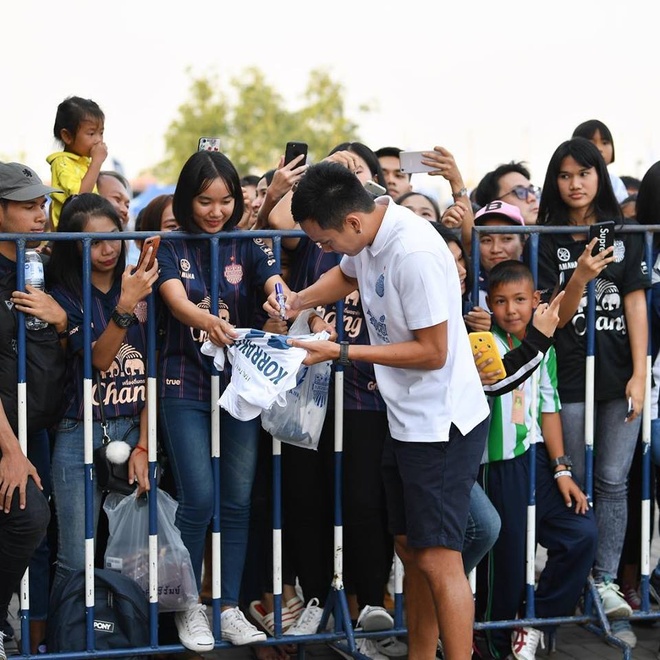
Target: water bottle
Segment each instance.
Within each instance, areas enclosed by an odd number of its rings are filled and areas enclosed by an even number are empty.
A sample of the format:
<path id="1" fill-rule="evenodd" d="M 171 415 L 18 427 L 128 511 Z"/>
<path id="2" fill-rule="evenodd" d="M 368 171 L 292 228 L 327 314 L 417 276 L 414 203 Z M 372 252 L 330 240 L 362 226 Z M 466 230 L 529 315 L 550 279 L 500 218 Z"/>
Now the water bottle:
<path id="1" fill-rule="evenodd" d="M 35 250 L 26 250 L 25 255 L 25 284 L 43 291 L 45 287 L 43 264 L 39 253 Z M 26 314 L 25 319 L 26 328 L 30 330 L 40 330 L 46 328 L 48 324 L 35 316 Z"/>

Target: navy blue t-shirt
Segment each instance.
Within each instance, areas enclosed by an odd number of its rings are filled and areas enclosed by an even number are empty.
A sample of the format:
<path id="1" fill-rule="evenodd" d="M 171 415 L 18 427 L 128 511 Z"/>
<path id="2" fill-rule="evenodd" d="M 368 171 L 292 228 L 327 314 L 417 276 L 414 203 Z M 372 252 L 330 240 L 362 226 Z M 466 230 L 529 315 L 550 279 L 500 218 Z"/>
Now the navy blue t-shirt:
<path id="1" fill-rule="evenodd" d="M 139 322 L 129 327 L 116 356 L 109 369 L 100 374 L 104 411 L 107 418 L 139 415 L 146 402 L 146 338 L 147 302 L 142 300 L 136 307 L 135 312 Z M 65 394 L 67 405 L 64 417 L 83 420 L 83 357 L 83 308 L 80 296 L 59 285 L 50 293 L 68 314 L 67 371 L 67 382 Z M 121 294 L 121 280 L 117 279 L 107 294 L 92 286 L 92 317 L 91 338 L 94 343 L 106 329 Z M 100 421 L 99 396 L 96 379 L 93 374 L 92 390 L 93 394 L 93 418 Z"/>
<path id="2" fill-rule="evenodd" d="M 256 305 L 257 293 L 269 278 L 279 274 L 273 251 L 259 238 L 221 240 L 218 244 L 219 282 L 218 301 L 218 314 L 238 328 L 254 327 L 257 311 Z M 201 353 L 201 346 L 207 338 L 206 332 L 180 323 L 163 304 L 162 325 L 162 342 L 160 348 L 160 396 L 166 398 L 178 398 L 202 401 L 210 400 L 210 376 L 213 364 L 212 358 Z M 160 271 L 157 287 L 173 278 L 182 281 L 188 299 L 202 309 L 211 309 L 211 241 L 207 239 L 163 241 L 158 256 Z M 228 360 L 220 377 L 220 392 L 224 391 L 231 378 L 231 367 Z"/>

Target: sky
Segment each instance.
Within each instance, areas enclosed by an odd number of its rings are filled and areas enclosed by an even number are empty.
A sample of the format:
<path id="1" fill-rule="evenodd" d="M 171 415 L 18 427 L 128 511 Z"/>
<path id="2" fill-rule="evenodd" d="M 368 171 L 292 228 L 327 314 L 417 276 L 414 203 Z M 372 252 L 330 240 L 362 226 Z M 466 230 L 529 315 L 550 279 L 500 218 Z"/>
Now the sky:
<path id="1" fill-rule="evenodd" d="M 31 3 L 10 2 L 3 7 L 3 36 L 0 45 L 0 69 L 3 101 L 0 113 L 0 160 L 28 163 L 46 180 L 51 177 L 45 156 L 59 149 L 51 132 L 58 103 L 71 94 L 94 99 L 105 112 L 105 139 L 111 156 L 120 161 L 128 178 L 134 178 L 164 157 L 164 133 L 188 97 L 190 76 L 217 75 L 223 84 L 250 67 L 257 67 L 291 108 L 295 108 L 312 70 L 323 68 L 343 87 L 347 117 L 359 124 L 359 138 L 373 149 L 391 145 L 421 151 L 440 144 L 453 154 L 470 189 L 486 172 L 509 160 L 526 161 L 536 184 L 541 186 L 552 151 L 585 119 L 598 118 L 611 128 L 616 150 L 613 172 L 640 177 L 660 156 L 660 95 L 657 36 L 658 10 L 654 2 L 601 0 L 462 0 L 458 2 L 419 0 L 374 2 L 339 0 L 327 4 L 298 0 L 236 2 L 205 0 L 190 3 L 156 0 L 115 0 L 111 3 L 76 0 Z M 441 199 L 449 195 L 449 184 L 437 177 L 414 175 L 416 188 L 434 188 Z M 359 110 L 365 103 L 373 108 L 367 116 Z"/>

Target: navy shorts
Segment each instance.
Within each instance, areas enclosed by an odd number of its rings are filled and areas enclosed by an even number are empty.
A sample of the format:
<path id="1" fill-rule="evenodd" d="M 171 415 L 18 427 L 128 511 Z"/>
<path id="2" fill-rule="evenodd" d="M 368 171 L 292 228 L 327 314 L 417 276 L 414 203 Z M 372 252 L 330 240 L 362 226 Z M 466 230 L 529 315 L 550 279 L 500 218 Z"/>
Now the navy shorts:
<path id="1" fill-rule="evenodd" d="M 452 423 L 448 442 L 414 442 L 393 440 L 389 434 L 383 450 L 382 468 L 387 502 L 388 522 L 389 530 L 393 535 L 407 535 L 407 544 L 413 548 L 443 547 L 462 552 L 470 502 L 470 493 L 478 472 L 485 445 L 488 423 L 487 418 L 464 436 Z"/>

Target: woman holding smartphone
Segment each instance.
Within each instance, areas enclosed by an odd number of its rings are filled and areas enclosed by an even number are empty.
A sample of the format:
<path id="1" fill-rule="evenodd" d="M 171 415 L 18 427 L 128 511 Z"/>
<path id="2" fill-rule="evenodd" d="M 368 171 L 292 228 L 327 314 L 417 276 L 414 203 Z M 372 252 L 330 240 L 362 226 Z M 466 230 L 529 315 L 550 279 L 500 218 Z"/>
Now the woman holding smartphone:
<path id="1" fill-rule="evenodd" d="M 648 324 L 645 291 L 650 283 L 641 234 L 616 232 L 614 245 L 594 254 L 598 238 L 588 239 L 585 232 L 540 234 L 538 288 L 549 296 L 552 291 L 566 291 L 560 306 L 560 323 L 555 335 L 558 369 L 558 383 L 565 448 L 568 453 L 561 466 L 573 470 L 577 481 L 584 485 L 586 455 L 584 450 L 587 311 L 587 284 L 594 280 L 596 313 L 595 329 L 594 454 L 594 505 L 599 531 L 599 539 L 593 575 L 607 615 L 618 620 L 633 613 L 615 583 L 626 528 L 627 510 L 627 481 L 640 426 L 645 389 Z M 588 139 L 577 137 L 563 143 L 556 149 L 548 165 L 539 212 L 538 225 L 586 227 L 614 219 L 617 227 L 635 222 L 623 219 L 611 185 L 605 162 L 597 148 Z M 614 634 L 634 646 L 635 637 L 627 620 L 613 623 Z"/>
<path id="2" fill-rule="evenodd" d="M 211 457 L 211 411 L 218 403 L 211 396 L 212 358 L 201 353 L 200 348 L 207 338 L 218 346 L 231 345 L 236 335 L 234 327 L 255 327 L 258 298 L 273 291 L 276 283 L 283 284 L 273 253 L 261 239 L 221 239 L 215 248 L 208 235 L 229 234 L 243 216 L 244 204 L 239 175 L 230 160 L 220 152 L 199 151 L 193 154 L 183 166 L 174 192 L 173 211 L 182 231 L 195 235 L 191 240 L 164 240 L 159 250 L 160 276 L 158 282 L 160 296 L 163 302 L 163 339 L 160 349 L 160 420 L 163 440 L 171 464 L 179 505 L 176 522 L 190 554 L 199 589 L 201 583 L 205 538 L 213 513 L 214 480 Z M 238 645 L 264 641 L 266 636 L 246 620 L 238 605 L 248 537 L 251 491 L 255 473 L 261 418 L 241 421 L 220 409 L 220 515 L 222 531 L 221 572 L 222 581 L 221 620 L 222 639 Z M 231 367 L 228 362 L 220 377 L 220 395 L 231 380 Z M 219 287 L 217 293 L 212 290 L 211 263 L 217 257 Z M 212 295 L 217 295 L 218 315 L 210 312 Z"/>

